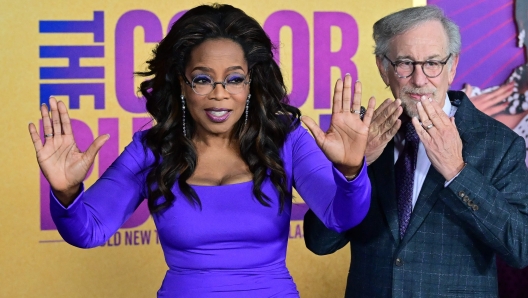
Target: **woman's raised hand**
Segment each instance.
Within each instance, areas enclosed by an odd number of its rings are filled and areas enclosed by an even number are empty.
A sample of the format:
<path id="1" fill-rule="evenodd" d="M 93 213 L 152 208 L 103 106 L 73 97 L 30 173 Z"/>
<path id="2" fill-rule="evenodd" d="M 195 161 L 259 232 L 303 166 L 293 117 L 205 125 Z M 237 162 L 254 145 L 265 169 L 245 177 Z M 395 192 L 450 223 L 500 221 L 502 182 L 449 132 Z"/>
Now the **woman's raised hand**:
<path id="1" fill-rule="evenodd" d="M 97 153 L 104 143 L 109 139 L 109 135 L 98 136 L 85 152 L 80 152 L 75 142 L 67 109 L 63 102 L 57 102 L 55 98 L 50 98 L 49 103 L 51 110 L 51 119 L 48 108 L 44 103 L 41 107 L 42 122 L 44 127 L 45 143 L 43 144 L 34 124 L 30 123 L 28 128 L 36 151 L 37 160 L 44 175 L 50 184 L 53 191 L 56 196 L 65 206 L 69 205 L 79 192 L 80 184 L 84 179 L 93 163 Z"/>
<path id="2" fill-rule="evenodd" d="M 328 130 L 324 133 L 312 118 L 303 115 L 301 120 L 312 133 L 318 145 L 322 150 L 326 156 L 343 175 L 350 176 L 356 175 L 361 168 L 365 152 L 368 136 L 370 123 L 373 115 L 376 100 L 372 97 L 369 101 L 366 113 L 362 121 L 359 113 L 361 106 L 362 86 L 358 80 L 355 84 L 355 91 L 353 99 L 351 93 L 352 79 L 348 73 L 343 80 L 339 79 L 336 83 L 334 91 L 331 122 Z"/>

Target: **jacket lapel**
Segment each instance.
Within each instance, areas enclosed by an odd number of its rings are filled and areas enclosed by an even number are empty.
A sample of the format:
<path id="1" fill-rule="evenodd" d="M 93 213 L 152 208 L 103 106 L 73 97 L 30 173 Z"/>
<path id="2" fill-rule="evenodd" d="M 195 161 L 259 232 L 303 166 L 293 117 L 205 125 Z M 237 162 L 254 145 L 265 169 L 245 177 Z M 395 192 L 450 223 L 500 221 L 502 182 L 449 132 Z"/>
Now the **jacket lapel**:
<path id="1" fill-rule="evenodd" d="M 371 168 L 373 186 L 377 191 L 377 196 L 378 202 L 385 216 L 392 235 L 396 243 L 399 243 L 399 228 L 397 204 L 396 203 L 394 171 L 394 143 L 392 139 L 377 160 L 368 167 Z"/>

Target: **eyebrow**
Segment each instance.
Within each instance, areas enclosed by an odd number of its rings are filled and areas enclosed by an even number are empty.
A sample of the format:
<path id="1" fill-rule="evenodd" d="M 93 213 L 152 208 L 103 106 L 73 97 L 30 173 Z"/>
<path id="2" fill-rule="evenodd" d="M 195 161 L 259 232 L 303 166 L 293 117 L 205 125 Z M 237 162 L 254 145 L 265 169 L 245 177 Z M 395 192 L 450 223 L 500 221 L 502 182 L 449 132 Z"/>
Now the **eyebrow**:
<path id="1" fill-rule="evenodd" d="M 432 55 L 428 57 L 423 61 L 433 60 L 437 60 L 441 58 L 441 56 L 437 54 L 436 55 Z M 414 61 L 416 61 L 411 57 L 407 55 L 408 56 L 400 56 L 396 57 L 396 60 L 401 60 L 406 59 Z"/>
<path id="2" fill-rule="evenodd" d="M 200 70 L 206 72 L 211 72 L 214 70 L 210 68 L 202 66 L 199 66 L 194 68 L 190 71 L 192 72 L 196 70 Z M 226 71 L 241 70 L 243 71 L 244 69 L 243 70 L 242 66 L 231 66 L 226 69 Z"/>

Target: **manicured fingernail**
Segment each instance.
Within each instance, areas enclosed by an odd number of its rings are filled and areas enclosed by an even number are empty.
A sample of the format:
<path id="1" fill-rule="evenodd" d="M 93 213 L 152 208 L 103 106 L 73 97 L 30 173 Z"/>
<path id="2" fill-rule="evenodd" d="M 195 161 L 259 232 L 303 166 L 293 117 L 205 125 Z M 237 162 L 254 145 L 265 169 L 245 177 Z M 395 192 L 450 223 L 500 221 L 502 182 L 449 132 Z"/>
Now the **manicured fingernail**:
<path id="1" fill-rule="evenodd" d="M 417 102 L 416 106 L 417 105 L 418 106 L 422 106 L 421 102 Z"/>
<path id="2" fill-rule="evenodd" d="M 350 76 L 350 73 L 346 73 L 345 76 Z"/>
<path id="3" fill-rule="evenodd" d="M 429 96 L 429 101 L 432 102 L 432 98 L 430 97 Z"/>
<path id="4" fill-rule="evenodd" d="M 426 99 L 426 96 L 424 95 L 422 96 L 421 97 L 420 99 L 422 100 L 422 101 Z"/>

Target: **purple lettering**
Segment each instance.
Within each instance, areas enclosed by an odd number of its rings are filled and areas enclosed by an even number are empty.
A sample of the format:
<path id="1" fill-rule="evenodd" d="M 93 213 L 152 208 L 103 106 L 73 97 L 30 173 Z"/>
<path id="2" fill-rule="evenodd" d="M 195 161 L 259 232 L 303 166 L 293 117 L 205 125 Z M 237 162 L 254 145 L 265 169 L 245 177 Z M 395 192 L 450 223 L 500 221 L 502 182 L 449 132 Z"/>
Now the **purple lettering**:
<path id="1" fill-rule="evenodd" d="M 342 12 L 314 12 L 314 19 L 314 109 L 326 109 L 331 107 L 331 88 L 332 84 L 331 79 L 331 67 L 337 67 L 340 69 L 342 76 L 346 73 L 350 73 L 354 82 L 358 78 L 356 64 L 350 60 L 357 51 L 359 39 L 358 34 L 358 27 L 354 18 L 349 14 Z M 331 52 L 331 27 L 337 27 L 341 30 L 342 43 L 340 49 L 336 52 Z"/>
<path id="2" fill-rule="evenodd" d="M 264 29 L 270 37 L 271 40 L 276 47 L 281 46 L 280 31 L 283 27 L 289 27 L 292 32 L 292 85 L 290 95 L 289 93 L 290 104 L 299 107 L 303 105 L 308 97 L 310 86 L 310 46 L 309 44 L 310 40 L 308 24 L 302 15 L 295 11 L 288 11 L 284 10 L 275 12 L 268 17 L 264 25 Z M 274 51 L 275 60 L 280 64 L 280 52 L 277 47 Z"/>
<path id="3" fill-rule="evenodd" d="M 169 32 L 175 22 L 182 16 L 187 12 L 187 10 L 183 10 L 174 15 L 169 22 L 168 29 L 167 27 L 167 32 Z"/>
<path id="4" fill-rule="evenodd" d="M 162 39 L 163 35 L 161 23 L 157 16 L 151 12 L 143 10 L 134 10 L 123 14 L 117 22 L 115 34 L 115 71 L 116 95 L 118 102 L 123 109 L 131 113 L 142 113 L 146 112 L 144 99 L 136 96 L 134 85 L 134 29 L 137 27 L 142 27 L 144 31 L 144 42 L 149 43 L 157 43 Z"/>

